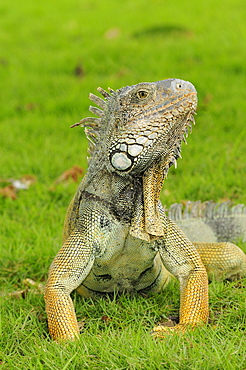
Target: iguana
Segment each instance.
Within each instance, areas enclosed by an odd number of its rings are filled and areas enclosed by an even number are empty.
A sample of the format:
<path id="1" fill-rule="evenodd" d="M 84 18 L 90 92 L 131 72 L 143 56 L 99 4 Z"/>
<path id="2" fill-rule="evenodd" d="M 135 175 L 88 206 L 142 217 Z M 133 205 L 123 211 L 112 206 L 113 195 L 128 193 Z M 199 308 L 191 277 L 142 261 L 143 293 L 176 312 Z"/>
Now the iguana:
<path id="1" fill-rule="evenodd" d="M 70 293 L 76 289 L 83 297 L 92 297 L 113 292 L 141 292 L 152 294 L 162 291 L 172 275 L 178 278 L 180 283 L 180 322 L 171 331 L 183 331 L 187 328 L 206 322 L 208 317 L 208 281 L 206 268 L 219 276 L 244 275 L 246 271 L 246 256 L 238 247 L 230 243 L 209 244 L 203 243 L 192 244 L 183 232 L 166 214 L 160 202 L 161 187 L 171 165 L 175 166 L 180 155 L 182 141 L 186 141 L 188 130 L 193 122 L 197 103 L 197 91 L 191 83 L 178 79 L 169 79 L 161 81 L 127 86 L 115 91 L 98 88 L 104 99 L 92 94 L 88 97 L 102 109 L 90 106 L 89 110 L 98 117 L 86 117 L 73 126 L 80 125 L 84 126 L 90 145 L 89 150 L 90 154 L 88 170 L 68 208 L 64 229 L 63 246 L 55 258 L 50 268 L 45 296 L 49 330 L 52 338 L 56 340 L 75 339 L 80 333 Z M 153 330 L 153 336 L 164 336 L 167 328 L 163 326 L 156 326 Z"/>

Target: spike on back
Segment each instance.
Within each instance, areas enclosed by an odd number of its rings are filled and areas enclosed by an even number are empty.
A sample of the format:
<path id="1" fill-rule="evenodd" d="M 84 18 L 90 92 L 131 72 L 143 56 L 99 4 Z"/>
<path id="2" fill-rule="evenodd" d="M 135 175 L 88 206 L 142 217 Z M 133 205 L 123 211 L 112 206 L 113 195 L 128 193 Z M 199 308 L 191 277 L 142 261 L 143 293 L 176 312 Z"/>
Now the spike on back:
<path id="1" fill-rule="evenodd" d="M 72 128 L 78 126 L 86 127 L 90 127 L 95 129 L 99 128 L 101 121 L 101 119 L 96 117 L 87 117 L 85 118 L 84 118 L 78 122 L 70 126 Z"/>
<path id="2" fill-rule="evenodd" d="M 99 142 L 100 130 L 101 124 L 103 119 L 105 115 L 104 110 L 107 105 L 107 99 L 111 97 L 117 93 L 112 89 L 108 87 L 109 93 L 100 87 L 98 87 L 97 90 L 106 100 L 105 100 L 98 96 L 91 93 L 89 95 L 89 99 L 99 107 L 90 106 L 89 111 L 99 117 L 86 117 L 79 121 L 79 122 L 72 125 L 71 128 L 78 126 L 85 127 L 85 133 L 87 138 L 89 142 L 89 146 L 88 153 L 92 155 L 96 144 Z"/>
<path id="3" fill-rule="evenodd" d="M 92 106 L 90 106 L 89 109 L 90 112 L 100 117 L 103 117 L 104 115 L 104 114 L 103 110 L 100 109 L 96 107 Z"/>
<path id="4" fill-rule="evenodd" d="M 97 90 L 102 96 L 106 98 L 110 98 L 111 97 L 110 93 L 109 93 L 102 88 L 100 87 L 98 87 Z"/>
<path id="5" fill-rule="evenodd" d="M 101 108 L 104 109 L 106 106 L 106 101 L 96 95 L 95 95 L 92 93 L 89 94 L 89 99 L 92 101 Z"/>
<path id="6" fill-rule="evenodd" d="M 116 93 L 115 90 L 111 89 L 113 88 L 108 87 L 109 92 L 113 95 L 117 94 Z"/>

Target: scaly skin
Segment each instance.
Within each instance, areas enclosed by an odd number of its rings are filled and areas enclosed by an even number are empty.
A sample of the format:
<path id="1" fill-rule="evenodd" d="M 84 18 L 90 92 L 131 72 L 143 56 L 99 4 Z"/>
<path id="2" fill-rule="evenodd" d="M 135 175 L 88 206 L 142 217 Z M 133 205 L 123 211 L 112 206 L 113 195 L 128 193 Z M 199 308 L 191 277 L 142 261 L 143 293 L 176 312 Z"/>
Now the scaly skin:
<path id="1" fill-rule="evenodd" d="M 208 281 L 205 267 L 211 268 L 211 262 L 215 263 L 218 271 L 221 267 L 226 276 L 245 273 L 245 266 L 231 268 L 231 261 L 223 256 L 233 257 L 239 249 L 233 245 L 228 246 L 229 253 L 222 254 L 223 244 L 213 246 L 213 252 L 210 258 L 210 244 L 192 244 L 176 224 L 167 217 L 159 200 L 161 187 L 171 165 L 175 165 L 180 153 L 181 142 L 193 118 L 197 103 L 197 94 L 192 84 L 181 80 L 171 79 L 152 83 L 144 83 L 126 87 L 116 91 L 110 90 L 111 94 L 99 88 L 106 100 L 91 94 L 90 99 L 101 108 L 89 107 L 99 118 L 87 117 L 77 124 L 86 126 L 87 137 L 92 141 L 90 148 L 91 155 L 88 170 L 77 191 L 68 209 L 64 230 L 64 244 L 51 265 L 45 295 L 49 332 L 55 340 L 75 339 L 80 334 L 73 305 L 69 294 L 75 289 L 86 298 L 114 292 L 143 292 L 153 294 L 163 290 L 172 274 L 180 280 L 180 323 L 171 330 L 180 331 L 206 322 L 208 317 Z M 153 329 L 154 336 L 162 337 L 166 333 L 166 328 L 159 326 Z M 242 258 L 246 261 L 245 255 L 240 251 Z"/>
<path id="2" fill-rule="evenodd" d="M 181 204 L 172 204 L 168 211 L 168 216 L 181 228 L 191 241 L 197 241 L 209 243 L 241 240 L 246 243 L 246 206 L 243 204 L 232 205 L 229 201 L 220 203 L 216 203 L 212 201 L 207 201 L 202 203 L 199 201 L 193 202 L 187 201 L 185 207 Z"/>

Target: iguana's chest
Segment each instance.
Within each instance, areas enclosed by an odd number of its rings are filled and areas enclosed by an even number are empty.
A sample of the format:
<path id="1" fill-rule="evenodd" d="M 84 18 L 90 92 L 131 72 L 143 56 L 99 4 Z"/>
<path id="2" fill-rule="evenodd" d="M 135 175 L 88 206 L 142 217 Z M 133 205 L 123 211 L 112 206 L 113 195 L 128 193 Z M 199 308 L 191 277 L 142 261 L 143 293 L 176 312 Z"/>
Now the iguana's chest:
<path id="1" fill-rule="evenodd" d="M 108 293 L 116 291 L 120 292 L 127 291 L 134 292 L 142 290 L 150 286 L 161 274 L 163 267 L 158 253 L 155 249 L 153 244 L 144 241 L 133 237 L 129 233 L 129 226 L 123 226 L 108 240 L 108 244 L 104 254 L 96 258 L 92 269 L 80 288 L 78 290 L 81 294 L 88 295 L 83 293 L 83 286 L 94 292 Z"/>

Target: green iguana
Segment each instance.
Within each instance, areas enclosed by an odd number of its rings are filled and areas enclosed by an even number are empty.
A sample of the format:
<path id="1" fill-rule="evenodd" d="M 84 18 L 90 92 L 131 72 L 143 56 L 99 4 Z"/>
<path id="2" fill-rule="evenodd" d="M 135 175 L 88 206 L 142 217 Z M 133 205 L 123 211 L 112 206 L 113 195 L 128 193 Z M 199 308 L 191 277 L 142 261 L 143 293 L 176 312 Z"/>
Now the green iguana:
<path id="1" fill-rule="evenodd" d="M 102 109 L 90 106 L 90 111 L 99 117 L 86 117 L 73 126 L 80 125 L 85 126 L 87 136 L 90 141 L 90 156 L 88 170 L 79 187 L 68 209 L 64 229 L 64 244 L 51 265 L 45 295 L 49 331 L 54 340 L 75 339 L 80 333 L 70 293 L 75 289 L 85 298 L 115 292 L 143 292 L 152 294 L 162 291 L 172 275 L 178 278 L 180 283 L 180 323 L 171 329 L 159 325 L 153 329 L 154 336 L 163 336 L 167 330 L 180 331 L 208 321 L 208 281 L 206 269 L 220 277 L 240 276 L 246 274 L 246 256 L 236 245 L 229 243 L 192 243 L 180 229 L 166 214 L 159 200 L 161 187 L 171 165 L 175 166 L 180 155 L 181 143 L 188 134 L 188 129 L 192 124 L 197 104 L 197 92 L 191 83 L 178 79 L 170 79 L 151 83 L 143 83 L 122 88 L 117 91 L 98 89 L 105 99 L 90 93 L 90 99 Z"/>

